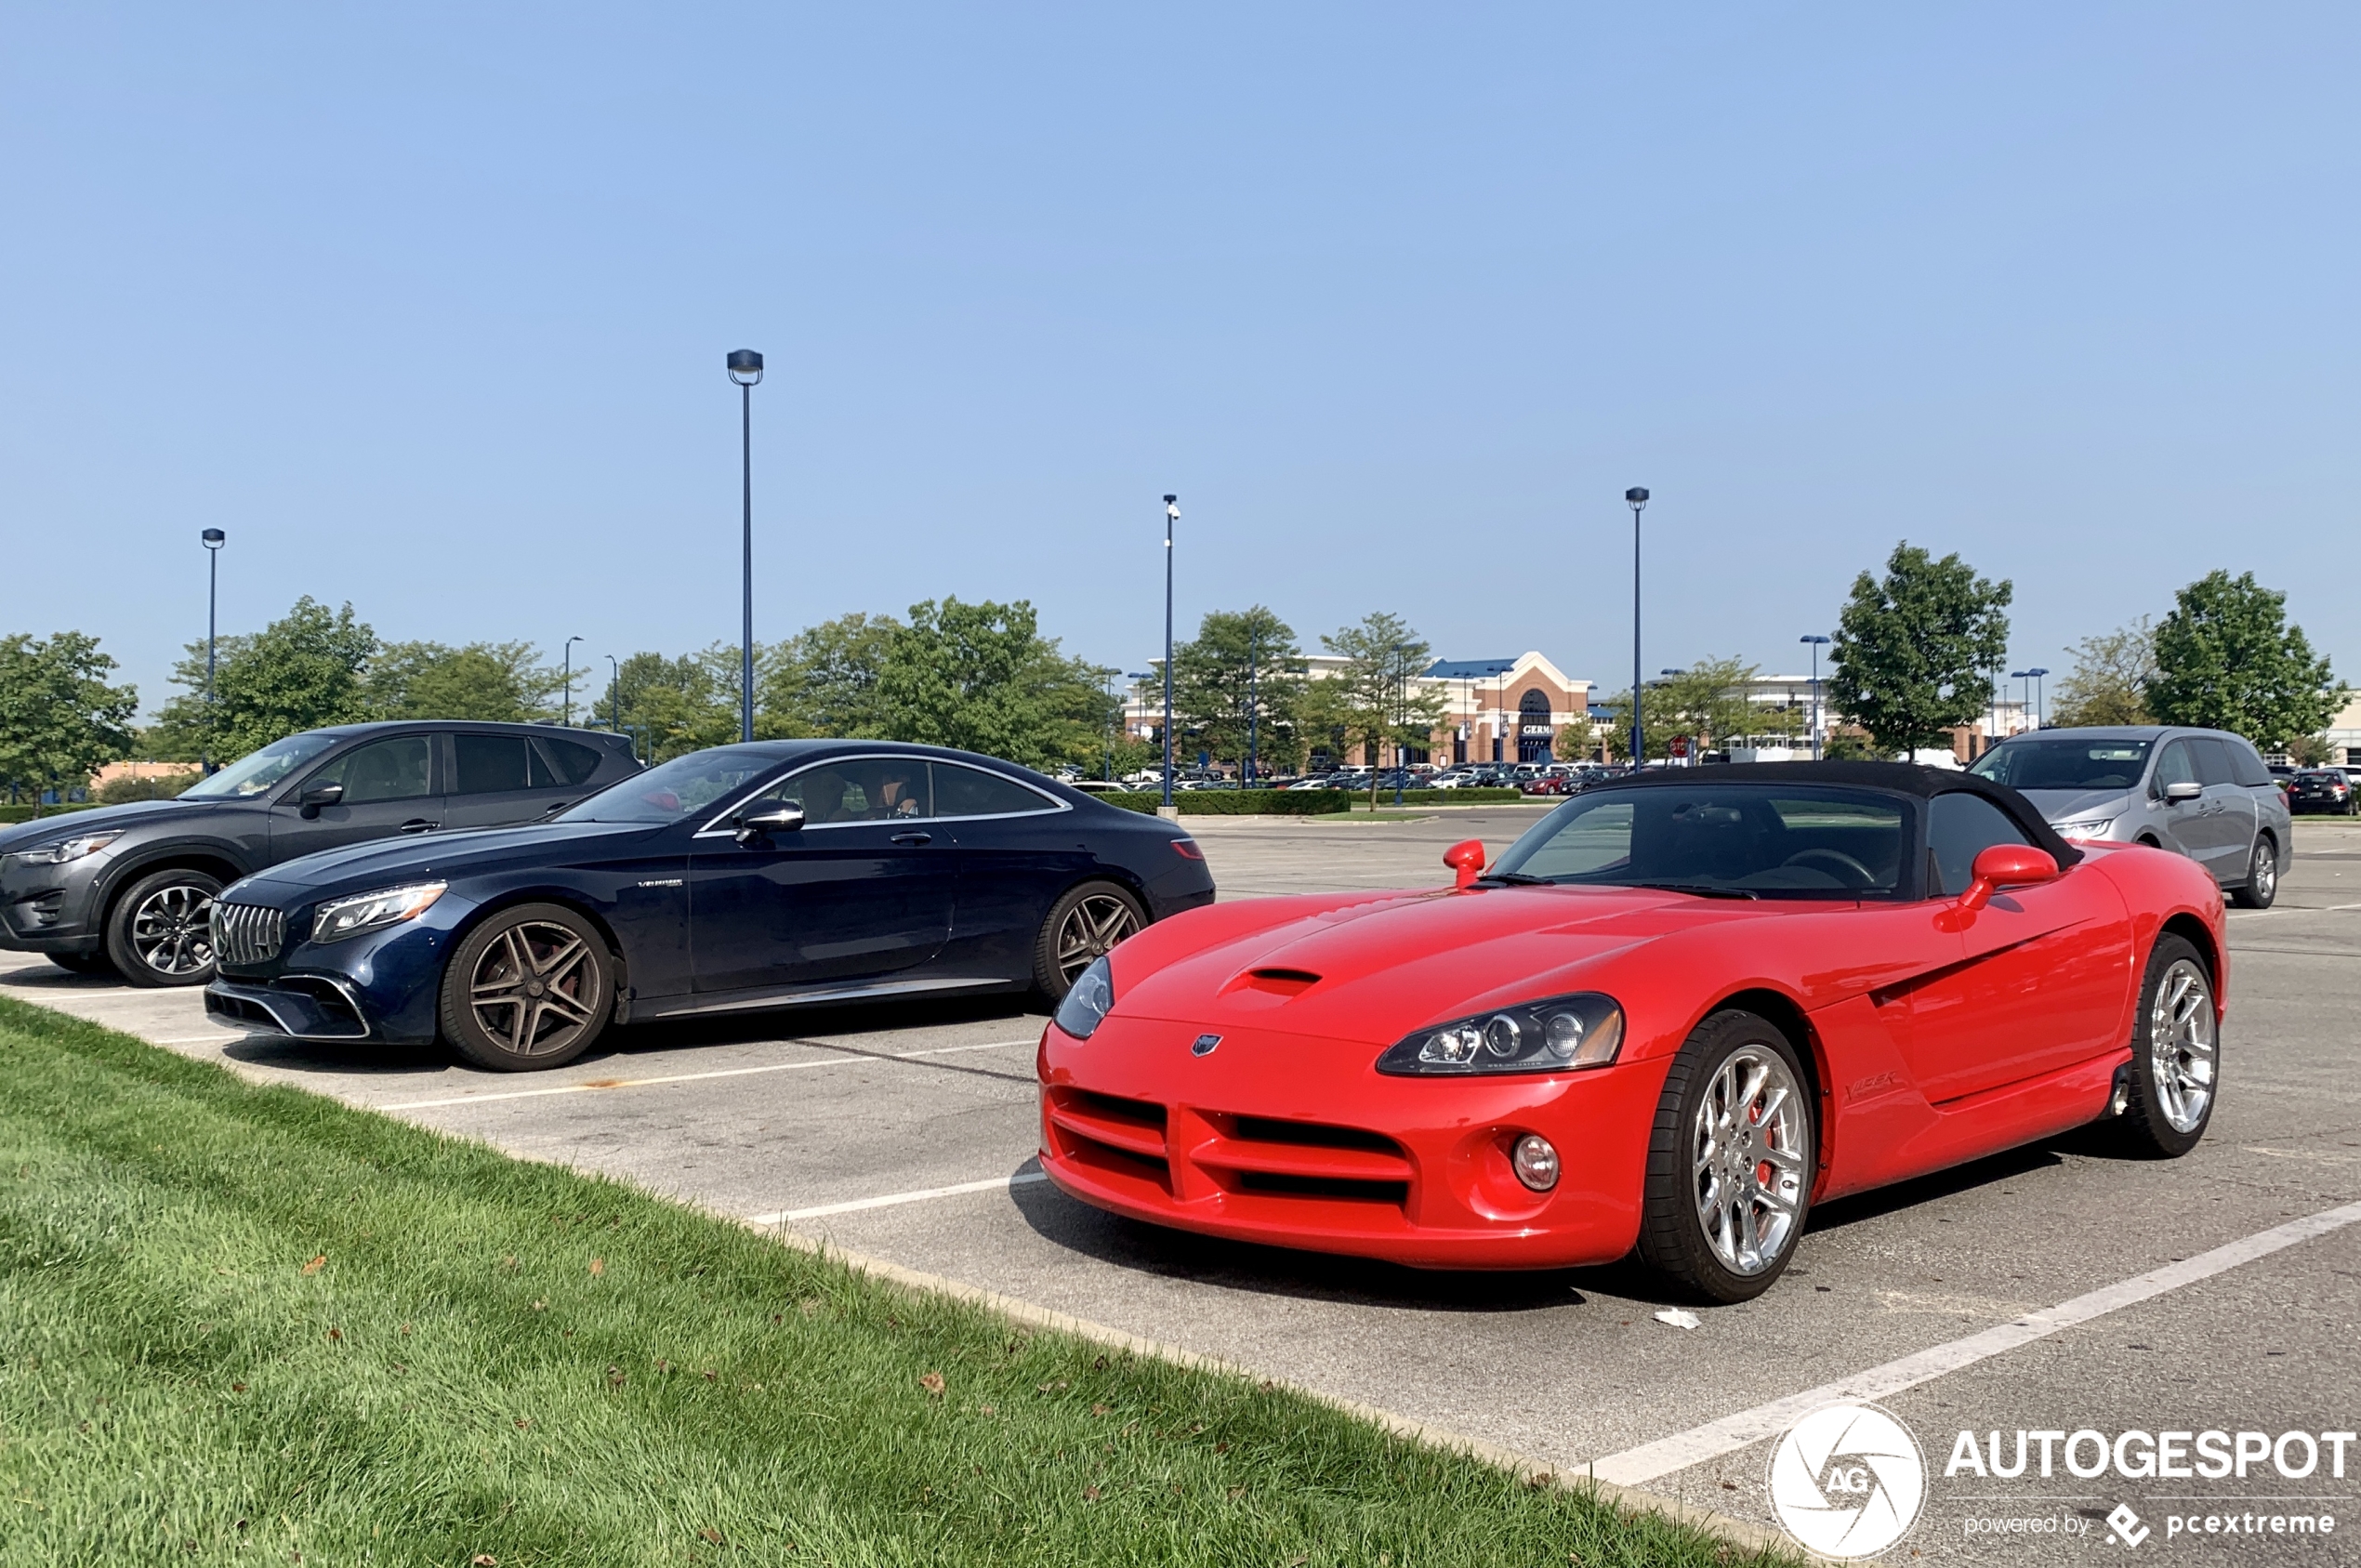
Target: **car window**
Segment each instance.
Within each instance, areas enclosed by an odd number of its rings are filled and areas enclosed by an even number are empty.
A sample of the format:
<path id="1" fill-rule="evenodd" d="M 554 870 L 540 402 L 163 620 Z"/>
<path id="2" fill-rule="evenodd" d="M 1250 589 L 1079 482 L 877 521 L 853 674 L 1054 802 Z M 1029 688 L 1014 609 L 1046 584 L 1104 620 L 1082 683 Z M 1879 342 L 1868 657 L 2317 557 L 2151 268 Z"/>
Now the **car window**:
<path id="1" fill-rule="evenodd" d="M 1979 796 L 1961 792 L 1938 795 L 1929 804 L 1929 852 L 1932 895 L 1954 895 L 1964 892 L 1972 880 L 1972 863 L 1980 850 L 1996 844 L 2026 845 L 2032 841 L 2006 813 Z"/>
<path id="2" fill-rule="evenodd" d="M 587 781 L 597 771 L 602 760 L 601 754 L 596 747 L 581 743 L 551 736 L 538 737 L 540 746 L 552 765 L 558 781 L 567 784 L 578 784 Z"/>
<path id="3" fill-rule="evenodd" d="M 284 737 L 233 762 L 181 793 L 179 798 L 246 798 L 269 790 L 295 770 L 312 759 L 336 743 L 334 735 L 312 732 Z"/>
<path id="4" fill-rule="evenodd" d="M 1048 811 L 1055 809 L 1054 803 L 1034 790 L 1002 777 L 962 765 L 933 763 L 934 814 L 943 817 L 976 817 Z"/>
<path id="5" fill-rule="evenodd" d="M 419 797 L 429 794 L 429 738 L 424 734 L 390 738 L 364 744 L 329 762 L 306 781 L 306 787 L 325 784 L 341 784 L 344 791 L 340 804 L 348 806 Z"/>
<path id="6" fill-rule="evenodd" d="M 1986 753 L 1968 771 L 2021 790 L 2066 790 L 2130 789 L 2139 779 L 2152 743 L 2140 739 L 2051 739 L 2006 741 Z"/>
<path id="7" fill-rule="evenodd" d="M 792 803 L 804 808 L 807 827 L 931 817 L 927 762 L 918 758 L 864 758 L 824 764 L 803 770 L 765 792 L 754 807 Z"/>
<path id="8" fill-rule="evenodd" d="M 2251 744 L 2240 737 L 2223 742 L 2229 756 L 2235 782 L 2242 786 L 2271 786 L 2275 781 Z"/>
<path id="9" fill-rule="evenodd" d="M 2209 737 L 2195 737 L 2186 743 L 2192 750 L 2199 783 L 2208 785 L 2227 785 L 2236 783 L 2228 749 L 2220 739 Z"/>
<path id="10" fill-rule="evenodd" d="M 1903 859 L 1905 808 L 1893 797 L 1848 791 L 1735 784 L 1606 789 L 1577 796 L 1531 830 L 1503 855 L 1497 871 L 1573 884 L 1626 885 L 1666 882 L 1735 889 L 1780 898 L 1894 892 Z"/>
<path id="11" fill-rule="evenodd" d="M 783 764 L 778 755 L 751 748 L 723 747 L 692 753 L 668 761 L 607 787 L 558 817 L 560 822 L 671 823 L 709 810 Z"/>
<path id="12" fill-rule="evenodd" d="M 2158 760 L 2152 789 L 2160 797 L 2166 787 L 2174 784 L 2197 782 L 2196 772 L 2185 741 L 2176 741 L 2168 744 Z"/>
<path id="13" fill-rule="evenodd" d="M 455 793 L 462 795 L 495 793 L 547 787 L 552 783 L 545 765 L 538 767 L 524 736 L 461 732 L 454 736 L 456 763 Z"/>

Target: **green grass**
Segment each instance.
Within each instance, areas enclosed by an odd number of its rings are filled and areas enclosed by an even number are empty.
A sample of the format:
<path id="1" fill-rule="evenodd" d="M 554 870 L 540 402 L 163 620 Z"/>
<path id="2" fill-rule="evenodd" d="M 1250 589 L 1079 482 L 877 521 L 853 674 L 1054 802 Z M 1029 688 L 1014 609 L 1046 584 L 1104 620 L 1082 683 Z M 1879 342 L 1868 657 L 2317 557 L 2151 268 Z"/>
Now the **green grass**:
<path id="1" fill-rule="evenodd" d="M 289 1089 L 264 1088 L 98 1027 L 0 998 L 0 1563 L 470 1564 L 812 1563 L 1689 1564 L 1744 1560 L 1708 1537 L 1402 1440 L 1297 1394 L 1022 1328 L 982 1308 L 888 1285 L 620 1184 L 526 1163 Z"/>

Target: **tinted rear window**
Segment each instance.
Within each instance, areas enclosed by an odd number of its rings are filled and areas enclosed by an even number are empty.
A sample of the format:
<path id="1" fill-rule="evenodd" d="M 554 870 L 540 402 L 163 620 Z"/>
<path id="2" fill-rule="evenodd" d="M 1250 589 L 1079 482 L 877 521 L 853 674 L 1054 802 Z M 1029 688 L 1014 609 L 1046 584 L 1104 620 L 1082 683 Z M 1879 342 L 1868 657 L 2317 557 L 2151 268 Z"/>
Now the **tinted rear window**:
<path id="1" fill-rule="evenodd" d="M 467 795 L 522 790 L 534 786 L 529 772 L 529 748 L 524 737 L 462 732 L 455 737 L 456 762 L 456 793 Z"/>
<path id="2" fill-rule="evenodd" d="M 2193 749 L 2199 783 L 2208 785 L 2227 785 L 2235 782 L 2228 748 L 2218 739 L 2210 737 L 2193 737 L 2188 744 Z"/>
<path id="3" fill-rule="evenodd" d="M 2270 786 L 2275 782 L 2251 744 L 2242 739 L 2234 739 L 2224 743 L 2230 760 L 2235 782 L 2243 786 Z"/>
<path id="4" fill-rule="evenodd" d="M 581 743 L 554 737 L 539 737 L 563 783 L 572 784 L 587 781 L 600 766 L 602 758 L 597 748 Z"/>

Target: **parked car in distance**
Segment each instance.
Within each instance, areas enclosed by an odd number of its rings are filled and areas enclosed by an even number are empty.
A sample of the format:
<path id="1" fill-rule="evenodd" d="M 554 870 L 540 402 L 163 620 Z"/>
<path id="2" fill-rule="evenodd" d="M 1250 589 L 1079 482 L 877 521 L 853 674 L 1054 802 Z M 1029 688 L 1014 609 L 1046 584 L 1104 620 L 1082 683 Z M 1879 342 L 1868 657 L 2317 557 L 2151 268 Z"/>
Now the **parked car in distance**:
<path id="1" fill-rule="evenodd" d="M 612 1022 L 864 1001 L 1037 991 L 1054 1004 L 1091 962 L 1144 925 L 1212 901 L 1215 886 L 1196 841 L 1172 823 L 1108 804 L 1007 762 L 943 748 L 860 740 L 748 743 L 692 753 L 627 779 L 544 823 L 334 850 L 281 864 L 229 887 L 214 908 L 222 966 L 204 1000 L 212 1016 L 313 1041 L 447 1042 L 477 1064 L 503 1071 L 557 1067 L 587 1051 Z"/>
<path id="2" fill-rule="evenodd" d="M 2290 781 L 2288 791 L 2288 806 L 2291 812 L 2329 812 L 2349 816 L 2357 813 L 2353 783 L 2342 769 L 2320 768 L 2299 771 Z"/>
<path id="3" fill-rule="evenodd" d="M 207 912 L 220 889 L 238 879 L 298 856 L 384 837 L 534 821 L 640 771 L 625 736 L 540 725 L 451 721 L 398 721 L 333 727 L 288 735 L 227 766 L 173 798 L 95 809 L 0 830 L 0 948 L 40 953 L 77 974 L 114 971 L 137 986 L 203 984 L 216 969 Z"/>
<path id="4" fill-rule="evenodd" d="M 2250 743 L 2226 731 L 2155 725 L 2038 731 L 2001 742 L 1972 765 L 1968 771 L 2015 788 L 2036 803 L 2061 836 L 2071 840 L 2143 843 L 2177 850 L 2204 866 L 2235 902 L 2247 908 L 2269 908 L 2293 848 L 2291 818 L 2287 797 Z"/>

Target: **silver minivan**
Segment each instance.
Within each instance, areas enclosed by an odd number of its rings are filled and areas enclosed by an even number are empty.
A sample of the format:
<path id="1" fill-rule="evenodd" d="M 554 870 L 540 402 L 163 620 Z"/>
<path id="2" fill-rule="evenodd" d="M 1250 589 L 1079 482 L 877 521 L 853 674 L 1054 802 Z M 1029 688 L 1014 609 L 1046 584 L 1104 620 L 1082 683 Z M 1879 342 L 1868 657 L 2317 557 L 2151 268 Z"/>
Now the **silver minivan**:
<path id="1" fill-rule="evenodd" d="M 2151 726 L 2041 730 L 2003 741 L 1973 764 L 1969 771 L 2025 793 L 2063 837 L 2143 843 L 2177 850 L 2207 867 L 2235 903 L 2247 908 L 2269 908 L 2281 873 L 2292 855 L 2292 823 L 2285 795 L 2249 742 L 2222 731 Z"/>

